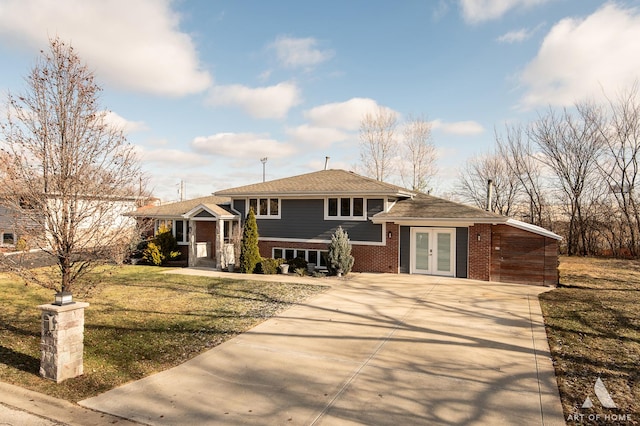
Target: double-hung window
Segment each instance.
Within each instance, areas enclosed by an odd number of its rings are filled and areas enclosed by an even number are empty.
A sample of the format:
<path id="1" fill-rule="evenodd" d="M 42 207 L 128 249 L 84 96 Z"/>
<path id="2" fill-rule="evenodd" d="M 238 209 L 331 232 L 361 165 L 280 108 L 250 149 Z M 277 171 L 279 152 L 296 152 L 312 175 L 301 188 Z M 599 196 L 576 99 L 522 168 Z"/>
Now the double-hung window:
<path id="1" fill-rule="evenodd" d="M 276 198 L 249 198 L 249 208 L 253 209 L 254 213 L 257 218 L 280 218 L 280 199 Z"/>
<path id="2" fill-rule="evenodd" d="M 325 220 L 366 220 L 365 207 L 365 199 L 360 197 L 337 197 L 333 198 L 327 198 L 325 201 Z"/>

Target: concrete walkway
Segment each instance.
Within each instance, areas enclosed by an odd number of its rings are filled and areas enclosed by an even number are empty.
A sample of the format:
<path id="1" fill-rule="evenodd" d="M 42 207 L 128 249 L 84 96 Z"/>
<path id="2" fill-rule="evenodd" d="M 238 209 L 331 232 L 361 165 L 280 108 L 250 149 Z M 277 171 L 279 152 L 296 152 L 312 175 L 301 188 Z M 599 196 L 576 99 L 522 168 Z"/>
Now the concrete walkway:
<path id="1" fill-rule="evenodd" d="M 431 277 L 382 274 L 354 274 L 347 281 L 325 280 L 336 284 L 330 290 L 177 367 L 83 401 L 82 406 L 147 424 L 304 425 L 504 424 L 533 425 L 565 425 L 537 295 L 546 288 Z M 187 269 L 180 273 L 195 273 Z"/>

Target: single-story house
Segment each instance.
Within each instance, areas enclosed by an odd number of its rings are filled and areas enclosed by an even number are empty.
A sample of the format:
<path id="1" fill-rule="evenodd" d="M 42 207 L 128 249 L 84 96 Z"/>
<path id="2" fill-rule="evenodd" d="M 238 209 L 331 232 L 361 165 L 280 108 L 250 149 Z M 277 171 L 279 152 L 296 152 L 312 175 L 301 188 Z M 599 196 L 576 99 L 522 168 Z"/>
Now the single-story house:
<path id="1" fill-rule="evenodd" d="M 251 207 L 255 211 L 258 226 L 260 252 L 263 257 L 288 258 L 302 257 L 319 268 L 325 268 L 327 247 L 333 233 L 341 226 L 349 235 L 355 260 L 353 268 L 354 272 L 377 272 L 439 275 L 480 280 L 552 285 L 558 282 L 558 244 L 561 237 L 545 229 L 496 214 L 382 182 L 342 170 L 324 170 L 311 173 L 218 191 L 215 196 L 138 210 L 134 216 L 156 219 L 156 226 L 171 220 L 177 236 L 182 235 L 180 243 L 188 247 L 189 265 L 196 265 L 199 242 L 210 242 L 212 249 L 207 254 L 217 267 L 225 267 L 218 252 L 228 245 L 232 225 L 243 221 Z M 205 233 L 196 231 L 206 221 L 214 222 Z"/>

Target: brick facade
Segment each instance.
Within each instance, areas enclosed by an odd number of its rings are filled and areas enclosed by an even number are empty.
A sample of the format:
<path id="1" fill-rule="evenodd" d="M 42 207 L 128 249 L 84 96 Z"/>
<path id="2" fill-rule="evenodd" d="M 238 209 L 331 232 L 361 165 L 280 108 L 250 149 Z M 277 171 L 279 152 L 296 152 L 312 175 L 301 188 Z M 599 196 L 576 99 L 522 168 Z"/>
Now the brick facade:
<path id="1" fill-rule="evenodd" d="M 469 247 L 468 276 L 470 279 L 490 281 L 490 265 L 492 242 L 492 225 L 488 224 L 475 224 L 469 228 Z"/>
<path id="2" fill-rule="evenodd" d="M 386 245 L 382 246 L 374 245 L 364 245 L 352 244 L 352 254 L 355 260 L 353 268 L 353 272 L 366 272 L 395 273 L 399 273 L 399 226 L 392 223 L 387 223 L 384 237 L 386 240 Z M 319 243 L 287 242 L 278 241 L 260 241 L 259 244 L 260 253 L 262 257 L 273 257 L 273 248 L 306 249 L 327 250 L 329 244 Z M 390 231 L 391 233 L 391 238 L 387 238 Z"/>

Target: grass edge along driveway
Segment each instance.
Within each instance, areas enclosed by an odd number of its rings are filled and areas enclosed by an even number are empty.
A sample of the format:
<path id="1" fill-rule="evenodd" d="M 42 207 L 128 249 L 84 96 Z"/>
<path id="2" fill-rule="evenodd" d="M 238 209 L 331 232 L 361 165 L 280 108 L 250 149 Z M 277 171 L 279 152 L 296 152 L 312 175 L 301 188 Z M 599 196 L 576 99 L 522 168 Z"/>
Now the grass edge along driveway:
<path id="1" fill-rule="evenodd" d="M 91 278 L 99 284 L 83 298 L 75 294 L 74 298 L 91 303 L 85 312 L 84 375 L 56 384 L 39 376 L 40 354 L 40 312 L 36 306 L 53 301 L 52 291 L 32 285 L 25 286 L 24 281 L 0 272 L 0 297 L 3 301 L 3 308 L 0 312 L 0 380 L 49 395 L 75 402 L 93 396 L 120 385 L 175 366 L 241 333 L 294 304 L 326 290 L 323 285 L 249 281 L 240 275 L 231 279 L 164 274 L 166 269 L 147 266 L 123 266 L 98 270 Z"/>
<path id="2" fill-rule="evenodd" d="M 640 261 L 573 257 L 562 257 L 560 263 L 560 285 L 556 289 L 539 295 L 565 416 L 568 424 L 640 424 Z M 617 408 L 608 408 L 603 405 L 602 386 L 598 386 L 600 395 L 596 395 L 596 383 L 599 377 Z M 588 396 L 593 406 L 589 408 L 582 408 Z"/>

